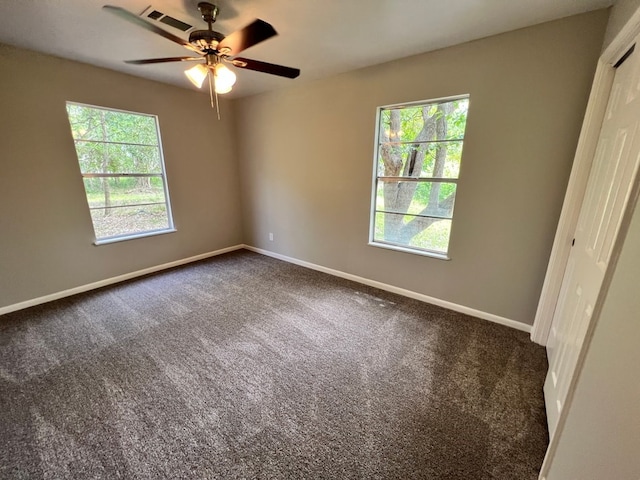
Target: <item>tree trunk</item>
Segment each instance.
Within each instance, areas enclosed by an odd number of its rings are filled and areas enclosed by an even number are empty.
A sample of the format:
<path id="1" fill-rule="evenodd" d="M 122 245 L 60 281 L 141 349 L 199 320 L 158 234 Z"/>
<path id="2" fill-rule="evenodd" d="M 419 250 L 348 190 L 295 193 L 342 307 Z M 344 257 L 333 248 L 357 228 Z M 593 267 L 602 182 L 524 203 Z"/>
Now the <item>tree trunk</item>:
<path id="1" fill-rule="evenodd" d="M 151 177 L 138 177 L 136 180 L 136 186 L 141 189 L 151 189 Z"/>
<path id="2" fill-rule="evenodd" d="M 438 114 L 436 120 L 436 140 L 445 140 L 447 137 L 447 126 L 446 119 L 452 110 L 452 103 L 438 106 Z M 431 175 L 435 178 L 442 178 L 447 156 L 447 143 L 439 143 L 436 147 L 436 151 L 433 174 Z M 434 182 L 431 187 L 427 209 L 430 214 L 438 215 L 439 211 L 439 197 L 441 184 L 438 182 Z"/>
<path id="3" fill-rule="evenodd" d="M 386 213 L 384 221 L 384 240 L 396 243 L 408 244 L 415 235 L 429 226 L 434 221 L 431 219 L 420 219 L 424 227 L 415 232 L 418 223 L 415 223 L 413 228 L 405 228 L 418 219 L 414 218 L 408 225 L 403 223 L 404 217 L 412 202 L 419 182 L 384 182 L 383 191 L 385 212 L 397 212 L 397 214 Z M 417 178 L 421 176 L 427 150 L 424 144 L 417 143 L 411 146 L 406 155 L 406 161 L 403 162 L 402 145 L 393 145 L 388 142 L 401 141 L 401 122 L 399 109 L 392 109 L 390 113 L 389 130 L 381 132 L 383 143 L 381 153 L 384 169 L 384 176 L 403 176 Z M 432 140 L 438 137 L 437 133 L 438 129 L 437 121 L 442 115 L 441 108 L 437 109 L 434 115 L 429 115 L 429 106 L 422 108 L 423 125 L 422 129 L 412 141 L 421 142 Z M 446 117 L 444 125 L 446 137 Z M 446 159 L 446 150 L 444 154 Z"/>
<path id="4" fill-rule="evenodd" d="M 428 202 L 426 206 L 419 214 L 440 217 L 445 217 L 449 216 L 453 208 L 454 193 L 441 201 L 439 201 L 441 187 L 441 182 L 432 182 Z M 414 217 L 411 221 L 403 225 L 401 237 L 402 241 L 407 243 L 414 237 L 436 222 L 441 221 L 437 218 Z M 447 117 L 453 112 L 453 105 L 450 103 L 438 105 L 435 117 L 435 140 L 446 140 L 447 136 Z M 433 171 L 431 175 L 434 178 L 442 178 L 444 174 L 444 169 L 446 165 L 447 153 L 447 144 L 443 142 L 437 144 Z"/>
<path id="5" fill-rule="evenodd" d="M 104 210 L 104 216 L 107 216 L 111 213 L 109 208 L 111 205 L 110 188 L 108 182 L 108 177 L 101 177 L 101 181 L 104 195 L 104 204 L 106 208 Z M 109 159 L 108 155 L 107 146 L 103 144 L 102 159 L 102 173 L 108 173 L 108 163 Z M 102 109 L 100 112 L 100 118 L 102 130 L 102 137 L 105 141 L 107 138 L 107 134 L 105 118 L 104 112 Z"/>

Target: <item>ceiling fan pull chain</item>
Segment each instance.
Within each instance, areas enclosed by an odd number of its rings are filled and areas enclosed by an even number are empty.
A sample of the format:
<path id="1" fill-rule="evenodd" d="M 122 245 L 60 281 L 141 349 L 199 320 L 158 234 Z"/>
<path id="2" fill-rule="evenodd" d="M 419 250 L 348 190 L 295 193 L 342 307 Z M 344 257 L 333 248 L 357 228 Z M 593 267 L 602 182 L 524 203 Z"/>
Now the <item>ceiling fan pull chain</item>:
<path id="1" fill-rule="evenodd" d="M 217 90 L 216 92 L 214 88 L 214 93 L 216 106 L 217 116 L 218 120 L 220 120 L 220 114 L 218 97 Z"/>
<path id="2" fill-rule="evenodd" d="M 213 79 L 212 81 L 213 74 L 211 70 L 209 70 L 208 73 L 209 92 L 210 94 L 211 107 L 214 108 L 214 96 L 215 98 L 215 107 L 217 115 L 218 120 L 220 120 L 220 115 L 218 97 L 217 92 L 213 86 Z"/>

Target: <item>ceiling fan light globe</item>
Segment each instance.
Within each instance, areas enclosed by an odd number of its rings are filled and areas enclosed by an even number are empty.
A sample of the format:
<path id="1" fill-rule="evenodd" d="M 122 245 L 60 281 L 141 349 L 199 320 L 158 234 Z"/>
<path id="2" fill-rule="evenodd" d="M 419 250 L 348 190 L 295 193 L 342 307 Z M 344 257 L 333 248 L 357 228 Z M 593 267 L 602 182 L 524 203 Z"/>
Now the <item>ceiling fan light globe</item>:
<path id="1" fill-rule="evenodd" d="M 214 73 L 214 77 L 216 89 L 217 93 L 221 93 L 220 94 L 229 92 L 236 81 L 236 74 L 224 65 L 219 63 L 215 66 Z"/>
<path id="2" fill-rule="evenodd" d="M 218 82 L 215 82 L 215 90 L 217 94 L 225 94 L 231 91 L 232 90 L 232 86 L 230 85 L 226 85 L 220 86 Z"/>
<path id="3" fill-rule="evenodd" d="M 202 64 L 198 64 L 193 67 L 189 69 L 184 72 L 187 77 L 197 88 L 201 88 L 203 83 L 207 76 L 208 72 L 207 68 Z"/>

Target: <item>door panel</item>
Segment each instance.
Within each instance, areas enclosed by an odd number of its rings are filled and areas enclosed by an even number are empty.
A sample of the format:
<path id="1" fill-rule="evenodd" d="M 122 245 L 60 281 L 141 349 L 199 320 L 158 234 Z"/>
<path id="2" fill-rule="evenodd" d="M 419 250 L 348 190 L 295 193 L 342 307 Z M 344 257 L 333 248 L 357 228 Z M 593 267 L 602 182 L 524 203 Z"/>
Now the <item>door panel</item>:
<path id="1" fill-rule="evenodd" d="M 637 172 L 640 154 L 640 144 L 638 132 L 640 121 L 640 52 L 631 54 L 617 69 L 576 229 L 574 242 L 567 265 L 550 333 L 547 349 L 549 361 L 549 370 L 544 388 L 550 434 L 553 434 L 570 387 L 580 353 L 611 256 L 615 242 Z"/>

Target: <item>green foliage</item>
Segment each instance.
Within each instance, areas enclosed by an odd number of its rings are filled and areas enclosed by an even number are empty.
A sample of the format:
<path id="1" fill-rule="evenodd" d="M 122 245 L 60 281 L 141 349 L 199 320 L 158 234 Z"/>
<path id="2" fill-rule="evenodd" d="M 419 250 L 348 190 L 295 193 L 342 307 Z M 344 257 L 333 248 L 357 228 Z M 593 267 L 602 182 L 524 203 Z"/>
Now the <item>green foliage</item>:
<path id="1" fill-rule="evenodd" d="M 169 224 L 156 120 L 154 116 L 117 111 L 68 103 L 67 111 L 81 172 L 85 175 L 84 183 L 97 239 L 108 237 L 168 228 Z M 134 176 L 122 178 L 121 174 L 130 174 Z M 91 174 L 103 174 L 99 178 Z"/>
<path id="2" fill-rule="evenodd" d="M 82 173 L 161 173 L 160 155 L 155 118 L 151 116 L 103 109 L 73 104 L 66 104 L 72 135 L 75 141 L 77 155 Z"/>
<path id="3" fill-rule="evenodd" d="M 408 246 L 427 251 L 441 253 L 447 253 L 451 227 L 451 220 L 438 220 L 412 238 Z M 374 223 L 374 239 L 380 241 L 385 241 L 385 215 L 381 213 L 376 213 Z M 408 215 L 403 218 L 403 224 L 406 224 L 414 218 Z"/>
<path id="4" fill-rule="evenodd" d="M 434 223 L 411 239 L 410 245 L 414 247 L 436 252 L 441 253 L 447 253 L 451 227 L 451 220 L 441 220 Z"/>
<path id="5" fill-rule="evenodd" d="M 465 98 L 429 104 L 382 109 L 380 119 L 378 163 L 378 176 L 388 177 L 401 176 L 419 177 L 425 179 L 457 179 L 459 175 L 469 100 Z M 376 209 L 399 214 L 377 214 L 374 227 L 376 239 L 434 251 L 447 252 L 451 220 L 432 220 L 413 222 L 415 215 L 451 218 L 457 185 L 453 182 L 396 182 L 397 188 L 383 187 L 383 182 L 379 180 L 376 203 Z"/>
<path id="6" fill-rule="evenodd" d="M 68 103 L 67 109 L 73 137 L 75 139 L 142 144 L 158 146 L 158 142 L 155 117 L 148 115 L 117 111 Z"/>
<path id="7" fill-rule="evenodd" d="M 85 178 L 84 180 L 88 203 L 90 208 L 107 206 L 105 203 L 103 181 L 107 181 L 110 194 L 110 199 L 109 206 L 133 205 L 149 203 L 165 203 L 164 189 L 161 178 L 152 178 L 150 183 L 140 187 L 137 178 L 111 178 L 107 179 L 93 178 Z"/>
<path id="8" fill-rule="evenodd" d="M 469 100 L 466 98 L 456 100 L 429 104 L 425 106 L 421 105 L 406 107 L 395 107 L 388 109 L 383 109 L 381 113 L 380 130 L 381 128 L 380 136 L 388 141 L 395 142 L 410 142 L 414 141 L 424 126 L 425 118 L 435 118 L 442 115 L 442 108 L 451 108 L 451 114 L 445 115 L 447 136 L 438 140 L 442 140 L 463 139 L 465 130 Z M 391 113 L 392 109 L 398 111 L 400 115 L 400 130 L 393 130 L 391 123 Z M 438 107 L 441 107 L 440 112 Z"/>
<path id="9" fill-rule="evenodd" d="M 461 99 L 442 103 L 436 103 L 423 106 L 401 107 L 381 110 L 380 133 L 381 145 L 403 159 L 402 171 L 406 171 L 406 163 L 410 160 L 412 151 L 417 151 L 418 156 L 425 158 L 418 176 L 425 177 L 441 176 L 434 173 L 436 153 L 440 150 L 445 152 L 446 159 L 442 177 L 447 178 L 457 178 L 459 174 L 464 134 L 466 122 L 469 99 Z M 438 137 L 429 138 L 425 143 L 419 143 L 418 139 L 425 126 L 425 122 L 444 117 L 446 123 L 445 134 L 442 138 Z M 378 161 L 378 175 L 382 176 L 389 175 L 384 162 Z M 399 126 L 393 129 L 391 111 L 398 113 L 400 118 Z M 452 112 L 445 116 L 442 109 L 448 109 Z M 379 159 L 383 153 L 379 152 Z"/>
<path id="10" fill-rule="evenodd" d="M 104 215 L 101 210 L 92 210 L 91 212 L 96 238 L 101 239 L 116 236 L 164 229 L 168 228 L 167 221 L 167 212 L 165 204 L 161 205 L 141 206 L 132 207 L 114 208 L 109 215 Z"/>

